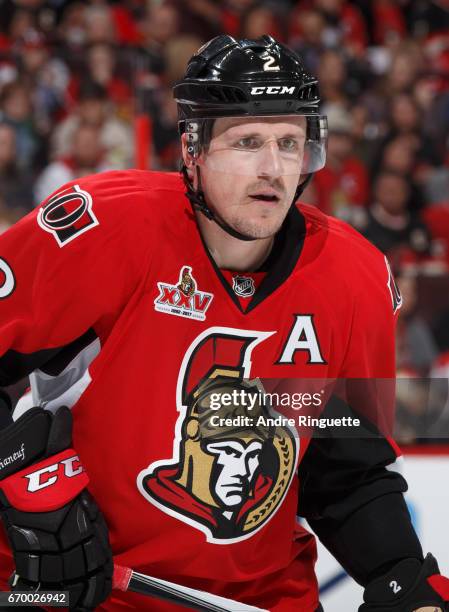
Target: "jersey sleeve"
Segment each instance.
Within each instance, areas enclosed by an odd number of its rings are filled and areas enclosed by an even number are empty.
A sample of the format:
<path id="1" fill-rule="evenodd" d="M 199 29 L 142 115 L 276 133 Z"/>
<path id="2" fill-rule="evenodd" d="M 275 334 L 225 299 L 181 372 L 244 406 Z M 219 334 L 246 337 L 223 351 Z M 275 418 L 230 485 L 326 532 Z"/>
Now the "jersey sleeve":
<path id="1" fill-rule="evenodd" d="M 387 262 L 381 254 L 373 249 L 360 276 L 355 282 L 351 330 L 347 340 L 346 353 L 340 375 L 339 390 L 329 401 L 322 416 L 359 418 L 362 426 L 354 433 L 336 427 L 325 437 L 312 437 L 299 469 L 300 483 L 299 514 L 305 517 L 322 542 L 358 582 L 366 584 L 379 568 L 405 557 L 422 557 L 422 551 L 411 521 L 402 493 L 407 490 L 407 484 L 397 467 L 400 463 L 400 451 L 390 436 L 394 415 L 395 349 L 395 324 L 400 304 L 400 297 Z"/>
<path id="2" fill-rule="evenodd" d="M 147 254 L 141 249 L 143 244 L 150 246 L 152 228 L 139 220 L 138 213 L 144 194 L 118 174 L 108 173 L 99 177 L 87 177 L 81 181 L 66 184 L 40 206 L 0 236 L 0 385 L 7 386 L 46 362 L 60 349 L 86 334 L 92 328 L 105 335 L 122 311 L 141 280 Z M 146 232 L 146 242 L 142 234 Z"/>
<path id="3" fill-rule="evenodd" d="M 347 344 L 347 348 L 340 375 L 341 378 L 395 378 L 395 327 L 402 300 L 386 257 L 372 247 L 373 251 L 364 259 L 363 264 L 357 267 L 353 272 L 354 279 L 352 284 L 354 288 L 351 329 Z"/>

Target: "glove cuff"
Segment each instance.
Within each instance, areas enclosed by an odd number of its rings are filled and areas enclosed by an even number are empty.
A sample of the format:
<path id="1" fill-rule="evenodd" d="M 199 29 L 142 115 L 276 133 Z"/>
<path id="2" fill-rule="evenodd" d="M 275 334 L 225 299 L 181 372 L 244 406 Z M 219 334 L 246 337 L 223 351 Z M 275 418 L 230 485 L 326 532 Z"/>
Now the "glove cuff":
<path id="1" fill-rule="evenodd" d="M 54 413 L 38 407 L 31 408 L 16 421 L 0 430 L 0 481 L 41 459 L 55 455 L 71 446 L 72 416 L 70 410 L 63 405 Z"/>
<path id="2" fill-rule="evenodd" d="M 445 577 L 440 574 L 435 574 L 428 577 L 427 581 L 430 585 L 445 601 L 449 601 L 449 578 Z"/>
<path id="3" fill-rule="evenodd" d="M 41 408 L 30 408 L 23 416 L 0 431 L 0 481 L 22 469 L 45 455 L 51 424 L 52 415 Z"/>
<path id="4" fill-rule="evenodd" d="M 0 489 L 6 498 L 7 502 L 17 510 L 28 512 L 46 512 L 58 509 L 70 502 L 88 485 L 89 480 L 76 452 L 72 449 L 66 449 L 65 451 L 34 464 L 8 477 L 0 483 Z"/>

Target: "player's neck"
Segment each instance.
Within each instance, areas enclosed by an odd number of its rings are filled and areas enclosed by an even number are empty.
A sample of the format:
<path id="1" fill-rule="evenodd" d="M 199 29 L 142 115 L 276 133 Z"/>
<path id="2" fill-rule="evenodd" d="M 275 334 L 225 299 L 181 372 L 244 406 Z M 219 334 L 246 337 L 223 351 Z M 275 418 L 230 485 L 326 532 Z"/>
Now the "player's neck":
<path id="1" fill-rule="evenodd" d="M 267 258 L 271 251 L 274 239 L 273 237 L 249 241 L 245 241 L 235 238 L 227 233 L 214 222 L 207 219 L 200 214 L 197 214 L 198 225 L 204 241 L 210 254 L 219 268 L 240 272 L 249 272 L 257 270 Z"/>

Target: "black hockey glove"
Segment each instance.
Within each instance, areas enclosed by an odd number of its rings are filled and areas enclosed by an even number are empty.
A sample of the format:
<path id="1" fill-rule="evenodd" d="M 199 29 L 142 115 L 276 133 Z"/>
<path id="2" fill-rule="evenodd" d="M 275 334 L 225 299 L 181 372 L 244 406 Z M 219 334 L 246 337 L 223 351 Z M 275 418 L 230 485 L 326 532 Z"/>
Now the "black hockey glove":
<path id="1" fill-rule="evenodd" d="M 71 447 L 72 416 L 68 408 L 62 407 L 54 414 L 40 408 L 32 408 L 15 422 L 0 430 L 0 514 L 3 520 L 13 553 L 16 569 L 10 580 L 13 590 L 46 590 L 69 591 L 69 609 L 78 611 L 93 609 L 106 599 L 111 591 L 113 564 L 106 523 L 95 502 L 86 489 L 88 478 L 75 451 Z"/>
<path id="2" fill-rule="evenodd" d="M 433 610 L 449 611 L 449 579 L 440 575 L 437 560 L 429 553 L 423 562 L 416 559 L 404 559 L 397 564 L 387 573 L 369 583 L 364 592 L 364 603 L 359 608 L 359 612 L 412 612 L 426 606 Z"/>

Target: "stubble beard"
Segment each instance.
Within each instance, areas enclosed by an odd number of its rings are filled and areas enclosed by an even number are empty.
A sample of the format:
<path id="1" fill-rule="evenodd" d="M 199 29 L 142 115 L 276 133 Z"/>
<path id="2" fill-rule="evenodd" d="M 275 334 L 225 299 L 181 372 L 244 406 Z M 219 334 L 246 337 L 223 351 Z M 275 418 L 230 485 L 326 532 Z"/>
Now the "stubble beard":
<path id="1" fill-rule="evenodd" d="M 270 211 L 264 215 L 263 212 L 251 217 L 245 212 L 231 216 L 225 220 L 233 229 L 246 236 L 256 239 L 266 239 L 274 236 L 280 229 L 288 212 L 288 208 L 284 205 L 279 203 L 283 213 L 279 210 L 278 214 L 273 214 L 273 211 Z"/>

